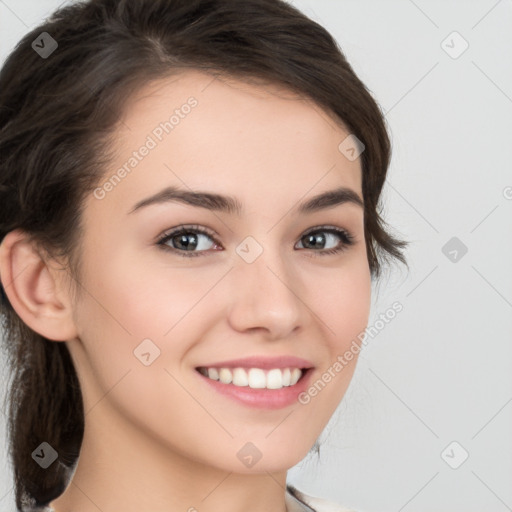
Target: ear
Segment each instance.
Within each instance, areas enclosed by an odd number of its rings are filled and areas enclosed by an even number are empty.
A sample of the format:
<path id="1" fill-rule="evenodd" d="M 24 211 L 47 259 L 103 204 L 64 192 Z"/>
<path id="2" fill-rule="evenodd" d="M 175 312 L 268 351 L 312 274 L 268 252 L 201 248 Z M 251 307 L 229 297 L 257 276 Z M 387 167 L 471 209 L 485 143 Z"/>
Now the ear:
<path id="1" fill-rule="evenodd" d="M 66 341 L 77 337 L 77 331 L 73 321 L 73 317 L 67 290 L 64 285 L 63 274 L 66 270 L 59 270 L 50 265 L 51 259 L 43 257 L 34 242 L 29 242 L 27 234 L 20 230 L 13 230 L 6 235 L 0 245 L 0 279 L 8 299 L 18 315 L 27 326 L 44 337 L 56 341 Z"/>

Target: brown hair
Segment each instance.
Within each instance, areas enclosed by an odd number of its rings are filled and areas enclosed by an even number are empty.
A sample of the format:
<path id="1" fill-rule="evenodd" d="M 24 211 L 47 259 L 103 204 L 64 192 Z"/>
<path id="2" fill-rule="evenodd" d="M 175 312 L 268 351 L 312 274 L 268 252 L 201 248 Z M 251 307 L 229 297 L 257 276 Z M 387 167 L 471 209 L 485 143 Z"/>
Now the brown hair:
<path id="1" fill-rule="evenodd" d="M 365 233 L 369 266 L 373 279 L 381 275 L 381 260 L 396 259 L 407 265 L 401 249 L 407 245 L 386 231 L 379 200 L 389 164 L 391 149 L 383 115 L 365 85 L 359 80 L 332 36 L 325 29 L 283 0 L 91 0 L 62 7 L 43 23 L 28 33 L 10 54 L 0 72 L 0 242 L 10 230 L 22 229 L 49 254 L 66 256 L 72 275 L 78 279 L 83 199 L 98 185 L 108 166 L 111 138 L 127 98 L 150 80 L 162 78 L 189 68 L 249 81 L 264 81 L 284 86 L 308 98 L 332 114 L 366 146 L 361 156 Z M 67 488 L 69 474 L 78 458 L 84 430 L 84 410 L 78 378 L 65 343 L 52 342 L 28 328 L 15 313 L 3 289 L 10 284 L 3 282 L 0 288 L 4 332 L 3 348 L 12 379 L 7 397 L 9 401 L 8 422 L 9 452 L 14 470 L 16 507 L 20 510 L 47 505 Z M 44 441 L 58 451 L 58 459 L 45 470 L 32 459 L 32 452 Z M 46 31 L 59 45 L 47 58 L 42 58 L 31 44 Z"/>

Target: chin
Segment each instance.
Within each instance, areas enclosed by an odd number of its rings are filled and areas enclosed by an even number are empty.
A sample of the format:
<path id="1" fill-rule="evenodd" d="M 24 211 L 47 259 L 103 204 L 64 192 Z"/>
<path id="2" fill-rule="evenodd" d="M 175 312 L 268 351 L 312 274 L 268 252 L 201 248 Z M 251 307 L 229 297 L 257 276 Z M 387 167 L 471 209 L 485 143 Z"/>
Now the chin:
<path id="1" fill-rule="evenodd" d="M 309 446 L 302 441 L 300 444 L 290 442 L 294 436 L 290 436 L 287 443 L 280 442 L 278 438 L 276 438 L 277 443 L 262 439 L 260 443 L 256 442 L 254 443 L 248 442 L 243 444 L 241 448 L 237 448 L 235 462 L 233 459 L 225 460 L 227 466 L 223 469 L 244 474 L 267 473 L 275 473 L 287 471 L 304 459 L 314 444 L 314 439 Z"/>

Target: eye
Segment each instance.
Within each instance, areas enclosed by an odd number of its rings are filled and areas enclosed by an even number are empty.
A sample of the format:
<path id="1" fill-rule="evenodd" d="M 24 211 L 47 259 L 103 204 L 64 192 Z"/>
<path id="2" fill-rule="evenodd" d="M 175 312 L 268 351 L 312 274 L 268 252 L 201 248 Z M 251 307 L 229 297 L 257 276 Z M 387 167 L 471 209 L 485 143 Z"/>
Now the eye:
<path id="1" fill-rule="evenodd" d="M 158 240 L 157 244 L 162 246 L 163 250 L 169 250 L 176 253 L 184 257 L 190 257 L 201 256 L 200 252 L 204 252 L 204 250 L 199 252 L 193 250 L 197 248 L 205 249 L 205 244 L 198 241 L 199 237 L 204 237 L 209 238 L 216 243 L 218 243 L 214 238 L 212 233 L 207 230 L 196 225 L 191 226 L 181 226 L 166 233 Z M 177 247 L 174 246 L 174 240 L 179 238 Z M 168 242 L 172 242 L 171 246 Z M 183 253 L 188 251 L 188 254 Z"/>
<path id="2" fill-rule="evenodd" d="M 183 257 L 191 257 L 202 256 L 207 250 L 212 241 L 213 245 L 219 247 L 220 245 L 211 231 L 196 225 L 189 226 L 181 226 L 164 233 L 157 241 L 157 245 L 163 249 L 178 254 Z M 304 246 L 303 239 L 308 247 L 305 249 L 315 249 L 337 239 L 342 240 L 331 248 L 327 249 L 320 247 L 321 250 L 313 250 L 316 256 L 332 255 L 343 251 L 347 249 L 355 243 L 355 237 L 345 230 L 332 226 L 323 226 L 315 228 L 302 236 L 299 242 Z M 201 243 L 201 237 L 211 240 L 210 244 L 206 242 Z"/>
<path id="3" fill-rule="evenodd" d="M 323 226 L 310 231 L 301 238 L 301 242 L 305 239 L 307 245 L 317 246 L 318 244 L 323 245 L 330 241 L 336 240 L 336 238 L 341 239 L 341 243 L 336 244 L 332 249 L 324 249 L 320 251 L 313 251 L 315 256 L 320 256 L 336 254 L 346 250 L 355 243 L 355 237 L 345 230 L 331 226 Z M 327 232 L 327 236 L 323 235 Z"/>

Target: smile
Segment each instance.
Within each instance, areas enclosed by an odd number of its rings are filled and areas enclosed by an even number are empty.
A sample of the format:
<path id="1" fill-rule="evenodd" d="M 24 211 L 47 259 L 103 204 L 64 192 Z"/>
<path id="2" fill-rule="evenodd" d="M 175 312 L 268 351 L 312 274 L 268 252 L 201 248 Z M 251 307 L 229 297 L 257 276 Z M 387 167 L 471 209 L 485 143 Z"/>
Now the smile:
<path id="1" fill-rule="evenodd" d="M 206 384 L 208 396 L 214 397 L 210 392 L 226 397 L 246 407 L 271 410 L 297 405 L 298 395 L 308 387 L 312 378 L 315 366 L 312 361 L 291 355 L 282 355 L 269 357 L 261 355 L 220 361 L 205 362 L 195 367 L 196 375 Z"/>
<path id="2" fill-rule="evenodd" d="M 198 370 L 204 376 L 212 380 L 219 381 L 224 384 L 232 384 L 239 387 L 248 387 L 254 389 L 278 389 L 295 385 L 299 381 L 303 374 L 303 370 L 297 367 L 264 369 L 260 368 L 241 368 L 243 367 L 231 368 L 199 367 Z"/>

